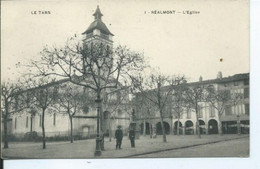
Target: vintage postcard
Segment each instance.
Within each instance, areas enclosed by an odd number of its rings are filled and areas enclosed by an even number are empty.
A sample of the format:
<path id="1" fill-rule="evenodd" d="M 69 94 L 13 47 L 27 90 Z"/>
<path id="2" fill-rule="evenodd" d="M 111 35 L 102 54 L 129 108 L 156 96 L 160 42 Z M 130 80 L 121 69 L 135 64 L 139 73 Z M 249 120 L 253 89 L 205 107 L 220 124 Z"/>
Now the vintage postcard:
<path id="1" fill-rule="evenodd" d="M 2 1 L 1 8 L 1 158 L 6 159 L 54 159 L 137 158 L 246 157 L 250 157 L 250 104 L 249 93 L 250 89 L 249 42 L 249 0 L 152 0 L 132 1 L 108 0 L 87 1 Z"/>

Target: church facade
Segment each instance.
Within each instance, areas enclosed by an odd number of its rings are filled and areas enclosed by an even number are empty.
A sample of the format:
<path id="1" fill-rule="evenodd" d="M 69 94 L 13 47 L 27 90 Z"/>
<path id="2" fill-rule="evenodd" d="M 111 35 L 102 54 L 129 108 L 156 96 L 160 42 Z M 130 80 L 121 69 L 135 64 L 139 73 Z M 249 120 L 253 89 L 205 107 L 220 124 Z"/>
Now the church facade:
<path id="1" fill-rule="evenodd" d="M 113 135 L 116 128 L 120 125 L 123 129 L 127 131 L 130 121 L 130 112 L 131 110 L 128 105 L 129 101 L 129 95 L 127 91 L 120 91 L 109 95 L 108 102 L 103 101 L 102 106 L 101 112 L 102 114 L 101 118 L 102 118 L 100 126 L 104 134 L 107 135 L 110 133 Z M 25 134 L 29 132 L 37 132 L 38 136 L 42 134 L 42 118 L 41 110 L 37 110 L 37 112 L 32 116 L 29 109 L 19 113 L 17 113 L 12 115 L 11 119 L 8 123 L 9 135 L 12 135 L 16 137 L 24 137 Z M 85 108 L 78 111 L 73 118 L 73 133 L 74 137 L 83 138 L 91 138 L 96 137 L 97 131 L 97 104 L 92 104 L 90 105 L 85 105 Z M 105 46 L 109 48 L 113 47 L 113 35 L 102 20 L 103 15 L 98 7 L 93 15 L 94 16 L 94 20 L 87 29 L 87 30 L 81 34 L 84 36 L 83 41 L 83 45 L 103 44 Z M 70 136 L 70 132 L 71 128 L 70 124 L 70 120 L 67 114 L 55 112 L 48 110 L 44 117 L 45 125 L 45 129 L 46 137 L 52 137 L 59 136 L 63 137 Z M 53 85 L 59 84 L 72 86 L 72 88 L 81 88 L 77 91 L 79 91 L 86 94 L 87 96 L 92 95 L 93 100 L 95 93 L 88 89 L 76 85 L 65 79 L 57 82 Z"/>

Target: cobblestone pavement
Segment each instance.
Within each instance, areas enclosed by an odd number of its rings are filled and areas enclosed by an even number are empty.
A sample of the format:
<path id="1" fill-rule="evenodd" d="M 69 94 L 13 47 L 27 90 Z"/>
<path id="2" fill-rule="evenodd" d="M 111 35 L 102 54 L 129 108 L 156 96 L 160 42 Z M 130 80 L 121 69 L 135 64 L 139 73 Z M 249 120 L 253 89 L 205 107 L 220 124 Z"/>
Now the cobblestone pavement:
<path id="1" fill-rule="evenodd" d="M 94 157 L 95 145 L 95 139 L 76 141 L 74 143 L 64 142 L 47 142 L 47 149 L 42 149 L 42 143 L 25 142 L 27 143 L 9 143 L 9 149 L 2 149 L 2 158 L 42 158 L 46 159 L 55 158 L 116 158 L 122 157 L 125 158 L 138 156 L 142 157 L 146 157 L 145 154 L 149 154 L 154 152 L 158 152 L 166 150 L 188 148 L 186 147 L 207 144 L 207 145 L 204 149 L 208 149 L 214 144 L 209 144 L 214 142 L 225 141 L 223 144 L 225 145 L 226 140 L 234 139 L 238 139 L 246 137 L 248 139 L 244 141 L 243 146 L 249 150 L 249 136 L 247 135 L 225 135 L 221 136 L 217 135 L 202 135 L 202 138 L 200 139 L 195 135 L 178 136 L 172 135 L 167 135 L 167 142 L 165 143 L 162 142 L 162 136 L 158 136 L 156 139 L 152 139 L 148 136 L 142 136 L 136 140 L 136 148 L 130 148 L 130 140 L 126 137 L 123 138 L 121 150 L 115 150 L 115 141 L 113 138 L 111 143 L 108 139 L 109 138 L 105 138 L 105 151 L 102 151 L 102 156 L 98 157 Z M 236 148 L 236 144 L 231 144 L 229 148 Z M 166 157 L 175 157 L 175 155 L 167 154 Z M 235 156 L 240 156 L 240 154 L 232 154 Z M 205 156 L 209 156 L 206 153 Z M 157 157 L 155 154 L 153 157 Z M 187 157 L 184 154 L 183 157 Z M 246 155 L 247 153 L 243 154 Z"/>

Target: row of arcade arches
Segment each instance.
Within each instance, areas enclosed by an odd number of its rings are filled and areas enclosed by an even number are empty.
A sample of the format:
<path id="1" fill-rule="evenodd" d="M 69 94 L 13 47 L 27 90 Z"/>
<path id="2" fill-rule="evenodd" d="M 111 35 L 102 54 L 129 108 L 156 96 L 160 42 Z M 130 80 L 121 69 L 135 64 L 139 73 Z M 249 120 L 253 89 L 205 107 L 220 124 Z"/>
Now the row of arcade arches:
<path id="1" fill-rule="evenodd" d="M 157 135 L 162 135 L 162 131 L 161 122 L 156 123 L 156 125 L 155 126 L 151 125 L 150 127 L 150 123 L 146 122 L 145 125 L 145 134 L 151 134 L 149 133 L 153 132 L 151 133 L 156 132 Z M 163 122 L 164 128 L 165 128 L 165 132 L 166 134 L 170 134 L 170 126 L 168 122 Z M 144 133 L 144 123 L 141 123 L 140 126 L 141 133 Z M 156 130 L 153 129 L 157 128 L 156 129 Z"/>
<path id="2" fill-rule="evenodd" d="M 210 119 L 207 124 L 203 120 L 199 120 L 200 129 L 200 133 L 202 134 L 217 134 L 219 133 L 218 122 L 214 119 Z M 195 134 L 195 126 L 196 124 L 190 120 L 187 120 L 184 124 L 181 122 L 179 122 L 179 134 L 182 135 L 182 134 L 189 135 Z M 228 122 L 222 122 L 222 130 L 223 134 L 236 134 L 237 132 L 237 122 L 235 121 L 232 121 Z M 157 136 L 162 134 L 162 130 L 161 123 L 159 122 L 154 125 L 156 126 L 150 125 L 147 121 L 145 124 L 145 134 L 149 134 L 155 132 L 156 132 Z M 248 134 L 249 132 L 249 122 L 248 120 L 246 121 L 241 121 L 241 133 L 244 134 Z M 171 128 L 169 123 L 164 121 L 163 123 L 165 128 L 165 132 L 166 134 L 170 134 L 170 130 Z M 173 125 L 173 133 L 177 135 L 177 128 L 178 122 L 176 121 Z M 144 133 L 144 126 L 142 122 L 140 125 L 141 133 Z M 208 133 L 207 133 L 206 129 L 208 129 Z"/>
<path id="3" fill-rule="evenodd" d="M 140 126 L 141 133 L 144 133 L 144 128 L 145 126 L 145 134 L 149 134 L 152 132 L 156 132 L 157 135 L 161 135 L 162 133 L 162 131 L 161 122 L 156 123 L 156 125 L 154 126 L 150 125 L 147 121 L 144 126 L 144 123 L 141 123 Z M 195 124 L 191 121 L 190 120 L 186 121 L 184 126 L 183 125 L 180 121 L 179 124 L 180 128 L 179 133 L 182 134 L 185 132 L 186 135 L 193 134 L 195 133 L 194 128 Z M 218 123 L 216 120 L 212 119 L 208 121 L 208 134 L 217 134 L 218 132 Z M 200 128 L 200 133 L 202 134 L 206 134 L 206 128 L 205 123 L 203 120 L 199 120 Z M 164 128 L 165 128 L 165 132 L 166 134 L 170 134 L 170 124 L 167 122 L 163 122 Z M 177 134 L 177 123 L 179 122 L 175 122 L 174 125 L 173 130 L 174 134 Z M 155 128 L 156 128 L 156 130 L 152 130 Z M 183 129 L 184 127 L 184 130 Z"/>
<path id="4" fill-rule="evenodd" d="M 179 123 L 179 127 L 180 125 L 179 132 L 180 134 L 184 134 L 182 133 L 185 132 L 186 135 L 193 134 L 195 133 L 195 126 L 196 124 L 189 120 L 187 121 L 186 121 L 184 126 L 183 125 L 180 121 Z M 209 120 L 207 128 L 208 128 L 208 134 L 218 134 L 218 122 L 214 119 L 210 119 L 212 120 Z M 199 120 L 200 132 L 202 134 L 206 134 L 206 125 L 204 121 L 203 120 Z M 177 134 L 177 127 L 178 123 L 177 120 L 174 124 L 174 134 Z M 184 127 L 184 130 L 183 129 Z"/>

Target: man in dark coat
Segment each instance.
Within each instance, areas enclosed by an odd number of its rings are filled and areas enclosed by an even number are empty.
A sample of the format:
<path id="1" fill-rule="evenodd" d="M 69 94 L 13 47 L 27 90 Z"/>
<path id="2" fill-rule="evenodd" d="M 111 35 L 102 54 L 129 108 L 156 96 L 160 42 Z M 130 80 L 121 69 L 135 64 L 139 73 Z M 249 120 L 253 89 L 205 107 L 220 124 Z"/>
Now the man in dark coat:
<path id="1" fill-rule="evenodd" d="M 116 143 L 116 149 L 119 149 L 117 148 L 121 149 L 121 145 L 123 136 L 123 133 L 121 129 L 121 126 L 118 126 L 118 128 L 115 133 Z"/>
<path id="2" fill-rule="evenodd" d="M 129 138 L 131 142 L 131 147 L 134 148 L 135 146 L 135 131 L 132 129 L 130 129 L 129 134 Z"/>

